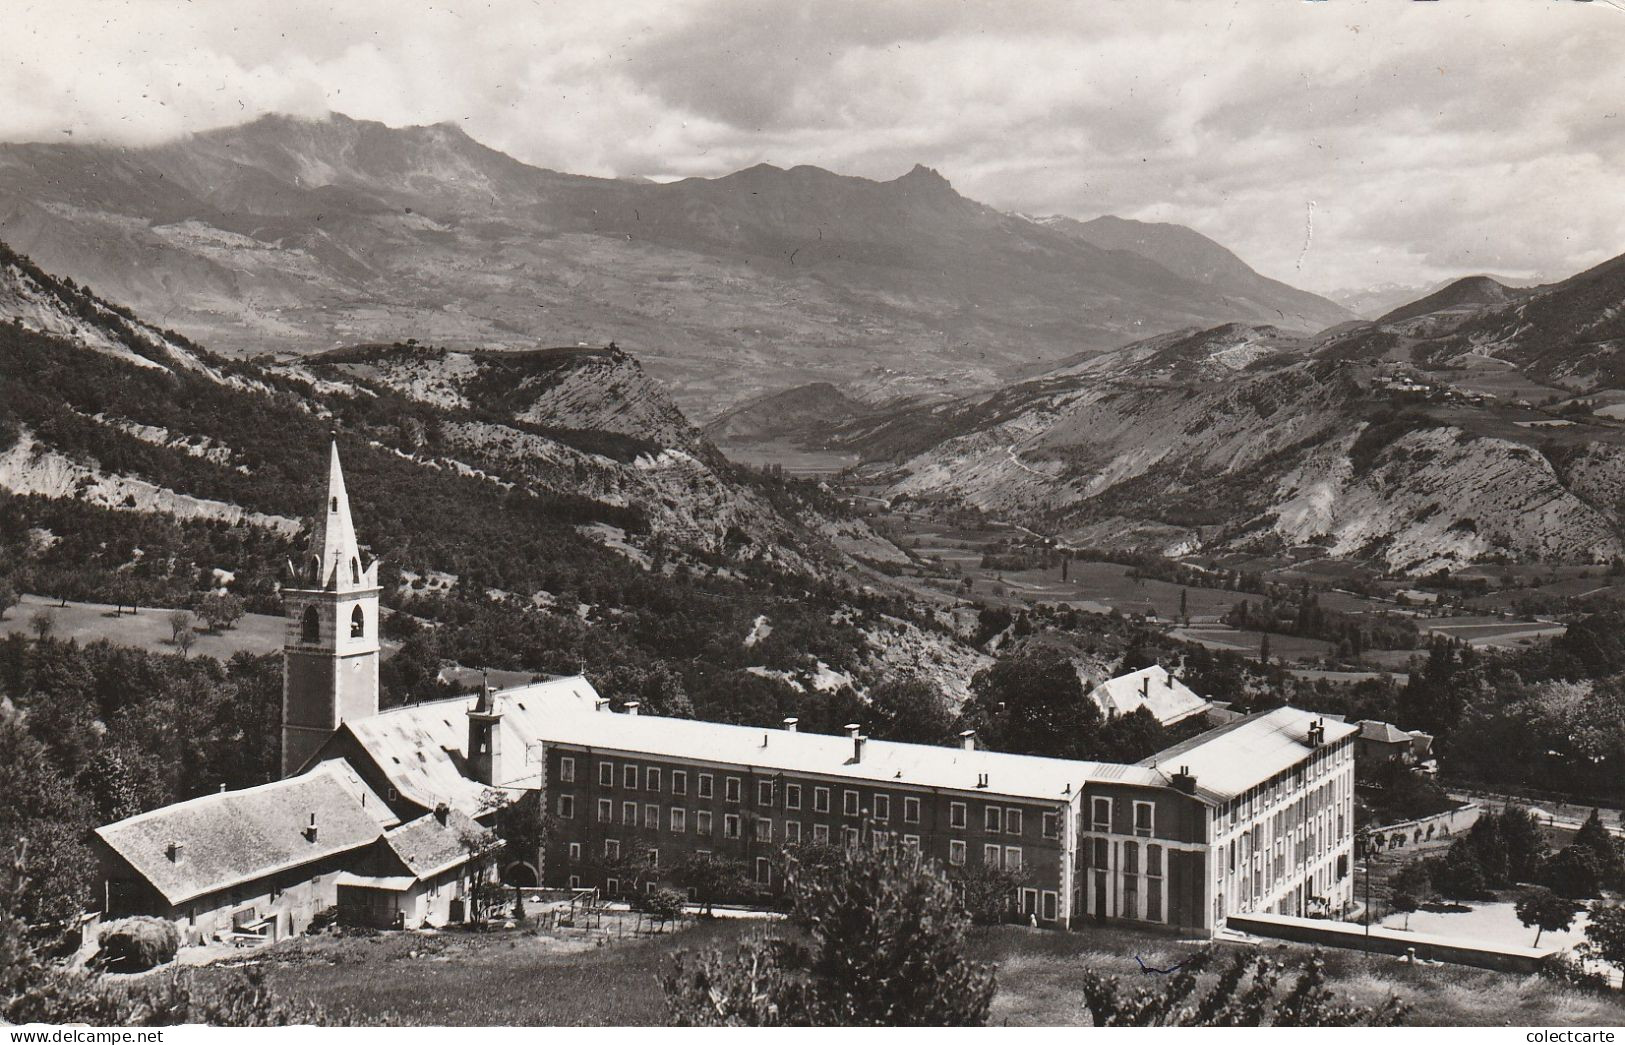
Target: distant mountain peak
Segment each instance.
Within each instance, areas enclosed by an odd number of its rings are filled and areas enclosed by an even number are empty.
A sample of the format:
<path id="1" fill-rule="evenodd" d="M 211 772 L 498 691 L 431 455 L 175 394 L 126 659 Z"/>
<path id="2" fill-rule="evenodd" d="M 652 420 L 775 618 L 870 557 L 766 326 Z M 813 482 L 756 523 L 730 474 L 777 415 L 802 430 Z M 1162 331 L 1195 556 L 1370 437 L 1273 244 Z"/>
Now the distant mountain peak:
<path id="1" fill-rule="evenodd" d="M 907 173 L 894 180 L 894 184 L 914 188 L 922 188 L 956 194 L 950 181 L 934 168 L 916 163 Z"/>

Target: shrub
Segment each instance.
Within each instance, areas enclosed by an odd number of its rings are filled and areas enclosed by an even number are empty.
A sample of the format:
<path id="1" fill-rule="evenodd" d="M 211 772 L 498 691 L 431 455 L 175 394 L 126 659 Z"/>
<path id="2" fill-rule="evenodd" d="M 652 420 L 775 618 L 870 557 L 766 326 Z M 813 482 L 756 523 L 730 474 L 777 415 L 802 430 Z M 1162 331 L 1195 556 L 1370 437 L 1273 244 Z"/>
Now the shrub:
<path id="1" fill-rule="evenodd" d="M 137 916 L 115 922 L 103 928 L 98 936 L 99 949 L 94 961 L 100 966 L 122 972 L 144 971 L 173 960 L 179 948 L 179 938 L 175 926 L 169 921 L 153 917 Z"/>
<path id="2" fill-rule="evenodd" d="M 634 899 L 635 908 L 659 919 L 674 920 L 682 916 L 686 900 L 684 894 L 674 889 L 659 889 L 652 893 L 641 894 Z"/>
<path id="3" fill-rule="evenodd" d="M 956 1026 L 985 1024 L 995 987 L 992 969 L 965 958 L 965 938 L 970 922 L 954 903 L 951 884 L 938 868 L 905 847 L 843 851 L 830 859 L 794 867 L 788 878 L 792 924 L 806 934 L 804 939 L 760 937 L 741 944 L 734 953 L 679 954 L 670 973 L 662 979 L 671 1023 L 686 1026 Z"/>
<path id="4" fill-rule="evenodd" d="M 1311 954 L 1301 967 L 1294 967 L 1291 960 L 1276 960 L 1252 948 L 1220 960 L 1220 952 L 1210 945 L 1186 960 L 1155 987 L 1126 987 L 1126 978 L 1089 972 L 1083 979 L 1084 1003 L 1096 1026 L 1389 1026 L 1401 1023 L 1408 1009 L 1391 995 L 1378 1007 L 1336 1003 L 1325 985 L 1325 965 L 1318 951 Z M 1210 970 L 1218 974 L 1204 993 L 1198 993 L 1199 977 Z M 1296 979 L 1283 991 L 1287 975 L 1296 972 Z"/>

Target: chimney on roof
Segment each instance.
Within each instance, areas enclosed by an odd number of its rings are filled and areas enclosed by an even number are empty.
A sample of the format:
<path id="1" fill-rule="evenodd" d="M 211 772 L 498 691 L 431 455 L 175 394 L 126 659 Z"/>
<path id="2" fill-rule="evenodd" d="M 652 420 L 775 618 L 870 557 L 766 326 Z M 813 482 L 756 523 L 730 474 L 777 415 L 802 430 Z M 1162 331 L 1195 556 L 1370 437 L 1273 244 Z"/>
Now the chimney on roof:
<path id="1" fill-rule="evenodd" d="M 594 710 L 601 712 L 609 710 L 610 702 L 608 698 L 600 697 L 594 698 Z"/>
<path id="2" fill-rule="evenodd" d="M 976 787 L 979 789 L 986 789 L 989 785 L 989 774 L 985 773 L 979 773 L 977 777 L 977 782 Z"/>
<path id="3" fill-rule="evenodd" d="M 867 739 L 868 738 L 860 734 L 854 734 L 852 738 L 853 740 L 853 763 L 861 763 Z"/>
<path id="4" fill-rule="evenodd" d="M 449 805 L 445 802 L 439 802 L 435 807 L 433 814 L 438 822 L 442 825 L 447 824 L 449 817 Z"/>
<path id="5" fill-rule="evenodd" d="M 974 751 L 976 748 L 976 731 L 973 729 L 966 729 L 959 734 L 963 750 L 968 751 Z"/>
<path id="6" fill-rule="evenodd" d="M 309 823 L 304 833 L 307 840 L 312 843 L 316 842 L 318 838 L 317 813 L 312 811 L 309 818 Z"/>
<path id="7" fill-rule="evenodd" d="M 798 718 L 794 717 L 787 717 L 783 719 L 783 727 L 786 732 L 795 733 L 798 731 Z"/>
<path id="8" fill-rule="evenodd" d="M 1141 693 L 1143 699 L 1149 699 L 1149 692 L 1150 676 L 1149 673 L 1141 677 Z"/>
<path id="9" fill-rule="evenodd" d="M 1194 795 L 1196 788 L 1196 778 L 1189 771 L 1188 765 L 1181 765 L 1178 771 L 1172 775 L 1171 781 L 1174 788 L 1188 795 Z"/>
<path id="10" fill-rule="evenodd" d="M 1325 731 L 1323 719 L 1316 719 L 1310 725 L 1308 731 L 1308 744 L 1312 749 L 1321 746 L 1324 742 Z"/>
<path id="11" fill-rule="evenodd" d="M 629 701 L 624 704 L 624 710 L 626 714 L 636 717 L 639 714 L 640 702 L 636 701 Z"/>
<path id="12" fill-rule="evenodd" d="M 184 854 L 184 843 L 178 840 L 172 840 L 169 844 L 166 850 L 166 855 L 171 862 L 177 864 L 181 862 Z"/>
<path id="13" fill-rule="evenodd" d="M 844 728 L 848 736 L 855 739 L 861 734 L 861 725 L 857 723 L 847 723 Z"/>

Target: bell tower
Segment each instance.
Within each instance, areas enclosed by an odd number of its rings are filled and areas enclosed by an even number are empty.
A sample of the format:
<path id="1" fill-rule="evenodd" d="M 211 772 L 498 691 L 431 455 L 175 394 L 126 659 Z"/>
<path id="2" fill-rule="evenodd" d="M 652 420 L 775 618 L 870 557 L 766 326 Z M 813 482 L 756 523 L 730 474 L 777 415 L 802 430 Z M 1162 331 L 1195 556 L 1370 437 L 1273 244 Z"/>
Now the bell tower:
<path id="1" fill-rule="evenodd" d="M 302 563 L 288 563 L 288 577 L 282 592 L 286 616 L 281 771 L 284 777 L 295 774 L 342 722 L 376 715 L 379 707 L 379 591 L 376 559 L 364 567 L 355 533 L 335 438 L 331 447 L 327 492 L 313 519 L 309 549 Z"/>

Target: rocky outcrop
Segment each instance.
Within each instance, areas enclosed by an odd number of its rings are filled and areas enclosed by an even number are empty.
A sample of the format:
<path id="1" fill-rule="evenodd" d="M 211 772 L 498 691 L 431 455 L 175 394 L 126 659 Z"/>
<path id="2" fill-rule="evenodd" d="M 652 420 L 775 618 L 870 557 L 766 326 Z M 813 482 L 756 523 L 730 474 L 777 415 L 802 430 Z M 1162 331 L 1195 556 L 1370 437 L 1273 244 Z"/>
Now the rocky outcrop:
<path id="1" fill-rule="evenodd" d="M 74 499 L 116 510 L 163 513 L 182 519 L 208 520 L 270 528 L 291 536 L 303 525 L 293 518 L 245 510 L 238 505 L 182 494 L 137 477 L 103 472 L 97 467 L 75 461 L 39 443 L 32 432 L 24 429 L 11 447 L 0 453 L 0 487 L 15 493 Z"/>

